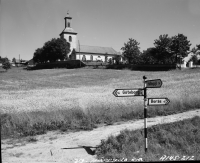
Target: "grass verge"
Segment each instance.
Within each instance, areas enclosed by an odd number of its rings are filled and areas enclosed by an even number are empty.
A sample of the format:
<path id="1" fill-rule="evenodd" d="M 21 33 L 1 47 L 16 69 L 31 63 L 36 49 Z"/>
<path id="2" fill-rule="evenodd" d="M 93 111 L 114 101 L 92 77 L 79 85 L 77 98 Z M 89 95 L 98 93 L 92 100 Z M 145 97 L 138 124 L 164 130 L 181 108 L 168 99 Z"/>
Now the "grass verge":
<path id="1" fill-rule="evenodd" d="M 193 118 L 173 123 L 152 126 L 152 127 L 148 128 L 148 151 L 146 154 L 144 151 L 144 134 L 143 129 L 132 131 L 126 130 L 122 131 L 117 137 L 111 136 L 106 140 L 102 140 L 100 145 L 96 152 L 98 159 L 113 161 L 125 161 L 123 160 L 132 161 L 142 160 L 145 161 L 158 161 L 191 160 L 200 160 L 200 117 L 197 116 Z"/>

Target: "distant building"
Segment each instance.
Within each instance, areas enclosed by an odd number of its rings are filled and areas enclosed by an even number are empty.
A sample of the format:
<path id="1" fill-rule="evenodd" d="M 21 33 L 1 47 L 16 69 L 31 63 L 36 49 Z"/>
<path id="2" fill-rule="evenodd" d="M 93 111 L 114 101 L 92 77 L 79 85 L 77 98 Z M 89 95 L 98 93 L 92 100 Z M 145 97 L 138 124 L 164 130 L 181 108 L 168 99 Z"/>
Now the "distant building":
<path id="1" fill-rule="evenodd" d="M 77 32 L 75 32 L 71 26 L 71 21 L 72 17 L 69 16 L 69 13 L 66 14 L 68 15 L 64 18 L 65 20 L 65 29 L 61 32 L 60 36 L 61 38 L 65 38 L 70 44 L 70 48 L 71 52 L 68 55 L 69 58 L 74 60 L 93 61 L 99 61 L 108 62 L 109 59 L 118 56 L 120 56 L 122 61 L 121 53 L 115 51 L 112 47 L 103 47 L 97 46 L 79 45 L 77 43 Z M 71 54 L 74 48 L 76 52 L 76 54 L 75 55 Z"/>

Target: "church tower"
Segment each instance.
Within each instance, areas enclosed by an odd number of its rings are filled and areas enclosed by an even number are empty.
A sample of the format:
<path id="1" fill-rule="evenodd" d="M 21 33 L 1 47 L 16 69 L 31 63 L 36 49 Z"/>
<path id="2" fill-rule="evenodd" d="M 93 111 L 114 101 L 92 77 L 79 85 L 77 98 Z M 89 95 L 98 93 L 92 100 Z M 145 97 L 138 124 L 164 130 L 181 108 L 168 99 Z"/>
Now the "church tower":
<path id="1" fill-rule="evenodd" d="M 68 42 L 70 43 L 70 48 L 71 52 L 67 55 L 72 54 L 70 53 L 74 50 L 72 49 L 76 49 L 77 46 L 76 45 L 77 34 L 71 27 L 71 23 L 72 17 L 69 16 L 69 13 L 66 14 L 68 15 L 64 18 L 65 20 L 65 27 L 63 31 L 61 32 L 60 37 L 61 38 L 65 38 L 67 41 Z"/>

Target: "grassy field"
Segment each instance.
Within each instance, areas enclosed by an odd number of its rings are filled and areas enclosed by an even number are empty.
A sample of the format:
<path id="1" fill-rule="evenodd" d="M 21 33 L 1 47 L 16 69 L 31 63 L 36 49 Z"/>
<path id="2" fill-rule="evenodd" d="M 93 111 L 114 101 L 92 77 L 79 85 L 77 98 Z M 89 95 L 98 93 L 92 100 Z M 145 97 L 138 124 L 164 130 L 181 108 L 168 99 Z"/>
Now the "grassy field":
<path id="1" fill-rule="evenodd" d="M 151 106 L 148 110 L 148 117 L 172 114 L 194 109 L 200 108 L 200 68 L 168 71 L 153 72 L 122 70 L 98 69 L 52 69 L 29 71 L 24 70 L 21 68 L 13 68 L 4 73 L 0 73 L 0 104 L 2 136 L 15 135 L 31 135 L 44 133 L 49 130 L 61 129 L 65 131 L 71 129 L 90 129 L 95 128 L 96 124 L 103 123 L 111 124 L 117 121 L 129 120 L 143 118 L 143 97 L 116 97 L 111 93 L 116 89 L 143 88 L 143 78 L 144 74 L 149 80 L 154 79 L 160 79 L 164 82 L 161 88 L 149 88 L 147 92 L 148 98 L 159 97 L 166 97 L 170 99 L 170 104 L 166 106 Z"/>
<path id="2" fill-rule="evenodd" d="M 118 136 L 114 137 L 115 136 L 110 136 L 107 140 L 103 140 L 100 145 L 96 152 L 98 159 L 113 161 L 114 160 L 122 161 L 126 159 L 129 161 L 137 161 L 141 160 L 146 161 L 178 161 L 199 160 L 200 158 L 200 117 L 197 116 L 193 118 L 173 123 L 152 126 L 152 127 L 148 128 L 148 150 L 146 154 L 144 151 L 144 133 L 142 129 L 133 131 L 127 130 L 122 131 Z"/>

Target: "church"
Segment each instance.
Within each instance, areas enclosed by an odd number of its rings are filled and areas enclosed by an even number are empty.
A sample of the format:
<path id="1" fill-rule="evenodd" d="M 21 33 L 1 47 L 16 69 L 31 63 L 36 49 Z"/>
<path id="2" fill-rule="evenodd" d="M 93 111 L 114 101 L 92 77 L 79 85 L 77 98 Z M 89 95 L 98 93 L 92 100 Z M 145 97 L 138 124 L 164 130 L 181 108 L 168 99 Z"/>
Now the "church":
<path id="1" fill-rule="evenodd" d="M 105 47 L 95 46 L 81 45 L 78 43 L 77 42 L 77 35 L 78 33 L 74 31 L 75 30 L 71 27 L 71 23 L 72 17 L 69 16 L 69 13 L 66 14 L 68 15 L 64 18 L 65 20 L 65 26 L 64 30 L 60 33 L 60 38 L 65 38 L 70 44 L 70 52 L 68 55 L 69 58 L 73 60 L 92 61 L 97 61 L 108 62 L 110 58 L 111 59 L 117 57 L 118 55 L 121 59 L 122 60 L 121 54 L 120 53 L 115 51 L 112 47 Z M 72 53 L 73 49 L 77 52 L 76 53 Z"/>

